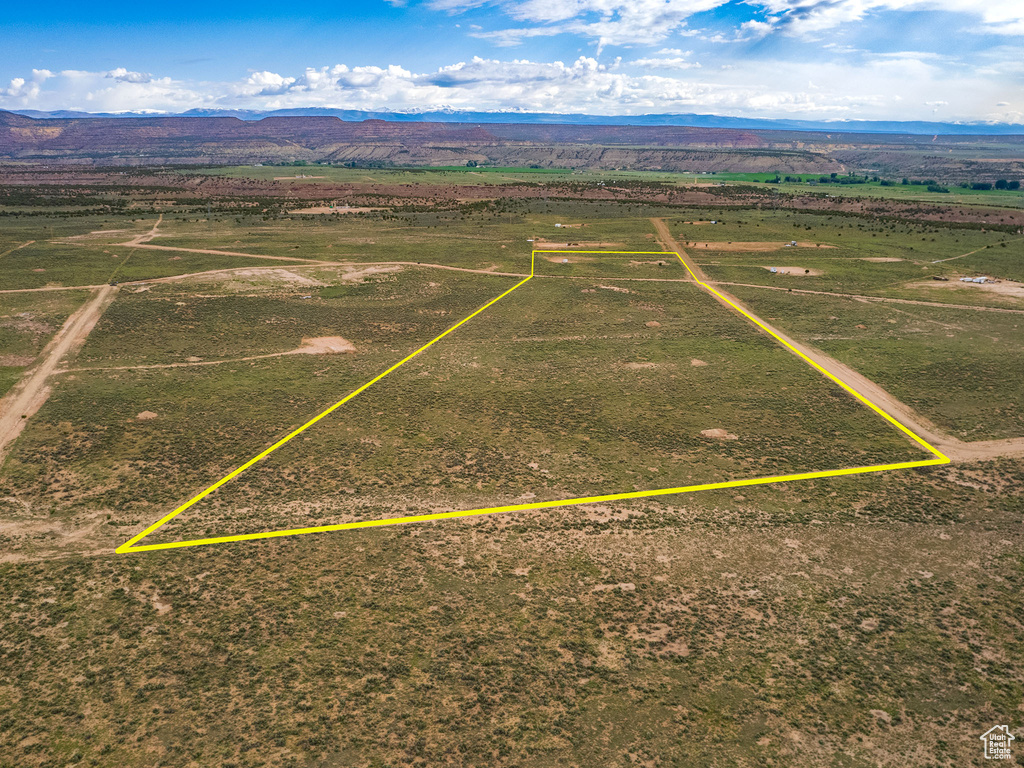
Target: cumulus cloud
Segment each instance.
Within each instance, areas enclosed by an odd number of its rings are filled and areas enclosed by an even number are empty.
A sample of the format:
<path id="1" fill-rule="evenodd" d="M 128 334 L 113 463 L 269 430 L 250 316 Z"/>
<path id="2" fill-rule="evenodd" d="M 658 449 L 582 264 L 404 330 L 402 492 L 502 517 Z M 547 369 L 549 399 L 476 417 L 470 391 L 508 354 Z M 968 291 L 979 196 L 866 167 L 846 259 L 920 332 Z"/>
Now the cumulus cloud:
<path id="1" fill-rule="evenodd" d="M 133 83 L 150 83 L 153 77 L 149 74 L 140 72 L 130 71 L 125 68 L 121 67 L 105 73 L 105 77 L 114 79 L 120 82 Z"/>
<path id="2" fill-rule="evenodd" d="M 129 70 L 121 68 L 103 72 L 33 70 L 31 74 L 14 78 L 0 93 L 0 108 L 53 110 L 72 109 L 96 112 L 176 112 L 193 108 L 272 109 L 315 107 L 372 110 L 423 111 L 441 108 L 623 115 L 662 112 L 674 113 L 699 112 L 772 117 L 898 119 L 927 119 L 938 106 L 949 119 L 1006 119 L 1024 109 L 1024 97 L 1006 98 L 1013 93 L 1005 84 L 1018 76 L 1014 68 L 997 77 L 951 72 L 935 60 L 894 56 L 877 57 L 849 64 L 838 62 L 773 62 L 772 66 L 700 67 L 684 50 L 664 47 L 658 54 L 623 64 L 602 64 L 595 57 L 581 56 L 572 61 L 503 60 L 477 57 L 419 73 L 399 65 L 311 67 L 294 74 L 260 70 L 229 82 L 194 82 L 159 76 L 129 77 Z"/>

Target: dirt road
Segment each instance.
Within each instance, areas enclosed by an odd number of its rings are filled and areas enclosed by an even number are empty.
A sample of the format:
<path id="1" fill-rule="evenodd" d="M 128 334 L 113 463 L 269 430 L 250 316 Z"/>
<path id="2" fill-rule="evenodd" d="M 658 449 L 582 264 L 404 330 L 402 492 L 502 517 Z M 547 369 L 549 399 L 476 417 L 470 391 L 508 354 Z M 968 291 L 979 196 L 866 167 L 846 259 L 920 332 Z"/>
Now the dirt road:
<path id="1" fill-rule="evenodd" d="M 1024 438 L 968 443 L 959 440 L 943 432 L 934 424 L 900 401 L 874 382 L 845 365 L 816 349 L 799 342 L 755 314 L 741 301 L 716 285 L 716 289 L 727 299 L 743 309 L 772 332 L 876 406 L 895 418 L 955 461 L 976 461 L 1005 456 L 1024 455 Z M 691 268 L 701 282 L 705 281 L 703 274 L 675 240 L 662 220 L 652 218 L 659 241 L 668 251 L 676 252 Z"/>
<path id="2" fill-rule="evenodd" d="M 145 243 L 147 243 L 158 235 L 159 226 L 162 222 L 163 215 L 161 213 L 150 231 L 141 234 L 122 245 L 139 245 Z"/>
<path id="3" fill-rule="evenodd" d="M 102 286 L 95 291 L 88 301 L 68 318 L 60 330 L 41 353 L 37 361 L 22 378 L 0 401 L 0 463 L 13 441 L 18 437 L 27 421 L 48 399 L 50 392 L 48 381 L 62 359 L 76 352 L 116 294 L 116 288 L 112 286 Z"/>
<path id="4" fill-rule="evenodd" d="M 677 253 L 687 266 L 692 273 L 699 280 L 704 282 L 708 279 L 701 269 L 689 256 L 672 236 L 668 227 L 662 219 L 658 218 L 651 218 L 650 220 L 656 231 L 656 236 L 659 243 L 668 251 Z"/>
<path id="5" fill-rule="evenodd" d="M 1015 314 L 1024 314 L 1024 310 L 990 306 L 953 304 L 949 303 L 864 295 L 805 289 L 790 288 L 781 286 L 772 286 L 757 284 L 746 284 L 734 282 L 716 281 L 705 281 L 712 285 L 719 286 L 731 286 L 757 288 L 768 290 L 784 291 L 796 294 L 804 294 L 857 299 L 863 301 L 926 306 L 947 309 L 956 309 Z"/>
<path id="6" fill-rule="evenodd" d="M 1 258 L 21 249 L 33 244 L 37 241 L 33 240 L 29 240 L 29 241 L 1 253 L 0 254 L 0 258 Z"/>
<path id="7" fill-rule="evenodd" d="M 933 261 L 930 263 L 942 263 L 967 257 L 991 247 L 991 244 L 967 253 L 952 257 Z M 1015 238 L 1013 239 L 1006 242 L 1012 242 L 1021 238 Z"/>
<path id="8" fill-rule="evenodd" d="M 274 256 L 228 251 L 155 245 L 131 241 L 114 245 L 151 250 L 192 253 L 241 257 L 266 260 L 284 261 L 293 263 L 297 262 L 313 264 L 323 264 L 324 262 L 312 259 L 297 257 Z"/>

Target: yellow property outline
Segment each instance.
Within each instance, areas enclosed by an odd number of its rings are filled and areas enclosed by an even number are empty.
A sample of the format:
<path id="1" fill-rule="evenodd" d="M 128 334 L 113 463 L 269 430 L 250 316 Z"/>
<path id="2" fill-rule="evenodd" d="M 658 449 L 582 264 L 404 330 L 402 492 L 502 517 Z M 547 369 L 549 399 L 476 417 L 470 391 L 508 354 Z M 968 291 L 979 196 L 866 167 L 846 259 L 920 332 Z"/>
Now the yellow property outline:
<path id="1" fill-rule="evenodd" d="M 274 538 L 304 534 L 365 528 L 576 505 L 730 488 L 930 466 L 950 463 L 950 459 L 903 424 L 811 359 L 749 313 L 714 288 L 700 280 L 678 252 L 549 250 L 532 250 L 530 275 L 392 366 L 193 497 L 115 549 L 119 554 Z M 936 457 L 931 459 L 775 476 L 650 490 L 436 513 L 245 534 L 241 534 L 138 546 L 137 543 L 216 490 L 457 329 L 535 277 L 535 261 L 537 253 L 584 253 L 610 255 L 676 255 L 695 283 L 733 309 L 897 428 Z"/>

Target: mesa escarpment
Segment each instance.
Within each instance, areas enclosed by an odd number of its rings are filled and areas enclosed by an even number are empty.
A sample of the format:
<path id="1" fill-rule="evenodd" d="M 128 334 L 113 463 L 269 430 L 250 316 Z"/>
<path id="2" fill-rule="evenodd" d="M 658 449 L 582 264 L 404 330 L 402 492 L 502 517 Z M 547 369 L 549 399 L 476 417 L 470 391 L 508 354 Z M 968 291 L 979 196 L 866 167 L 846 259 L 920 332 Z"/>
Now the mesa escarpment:
<path id="1" fill-rule="evenodd" d="M 882 168 L 892 174 L 928 173 L 940 179 L 966 173 L 977 179 L 993 174 L 1024 174 L 1024 161 L 1020 161 L 1022 137 L 928 137 L 908 135 L 850 134 L 674 126 L 396 122 L 374 119 L 353 122 L 325 116 L 273 117 L 250 121 L 229 117 L 33 118 L 0 111 L 0 159 L 107 166 L 281 163 L 298 161 L 403 167 L 479 164 L 497 166 L 618 170 L 655 170 L 675 172 L 769 172 L 805 174 L 843 173 L 854 168 Z"/>

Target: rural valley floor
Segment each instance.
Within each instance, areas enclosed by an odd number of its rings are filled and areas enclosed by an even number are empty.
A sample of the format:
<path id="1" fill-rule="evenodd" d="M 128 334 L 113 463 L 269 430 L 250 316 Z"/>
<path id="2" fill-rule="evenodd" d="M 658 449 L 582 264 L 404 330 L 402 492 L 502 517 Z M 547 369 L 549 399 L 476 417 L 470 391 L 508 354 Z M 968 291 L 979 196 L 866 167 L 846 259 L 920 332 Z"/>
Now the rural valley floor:
<path id="1" fill-rule="evenodd" d="M 440 198 L 436 188 L 459 184 L 438 172 L 420 181 L 383 169 L 291 181 L 256 170 L 261 192 L 245 193 L 246 169 L 207 169 L 221 190 L 198 201 L 185 173 L 155 170 L 135 184 L 97 170 L 17 182 L 20 198 L 0 207 L 0 765 L 30 766 L 743 765 L 967 765 L 979 763 L 978 736 L 997 722 L 1020 726 L 1024 693 L 1024 504 L 1024 216 L 1018 194 L 961 200 L 944 210 L 931 200 L 842 198 L 831 208 L 733 181 L 722 190 L 667 186 L 666 174 L 632 174 L 615 200 L 596 176 L 543 197 L 525 172 L 488 180 L 488 190 Z M 249 458 L 528 276 L 532 251 L 538 252 L 534 278 L 152 535 L 155 542 L 332 523 L 928 458 L 920 446 L 695 283 L 679 260 L 952 459 L 944 466 L 118 556 L 114 549 Z"/>

